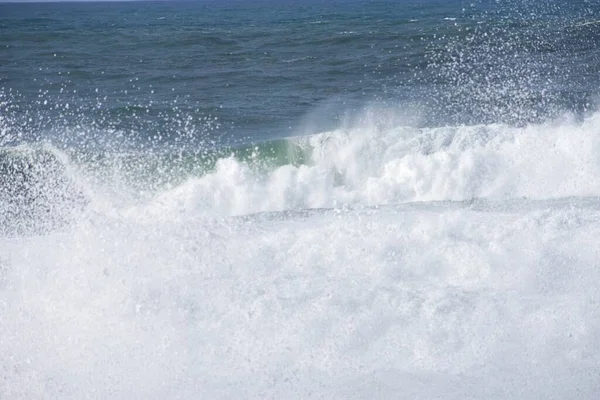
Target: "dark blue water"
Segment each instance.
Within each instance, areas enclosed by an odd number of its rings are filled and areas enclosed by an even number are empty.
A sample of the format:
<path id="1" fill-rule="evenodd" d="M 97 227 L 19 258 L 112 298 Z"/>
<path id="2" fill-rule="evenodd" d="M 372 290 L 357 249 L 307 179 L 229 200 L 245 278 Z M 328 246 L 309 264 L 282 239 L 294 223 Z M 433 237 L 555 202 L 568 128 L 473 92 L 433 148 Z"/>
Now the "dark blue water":
<path id="1" fill-rule="evenodd" d="M 584 113 L 595 107 L 600 80 L 600 43 L 599 4 L 593 1 L 542 2 L 430 1 L 369 1 L 321 2 L 277 1 L 175 2 L 0 4 L 0 81 L 3 118 L 27 140 L 59 140 L 76 146 L 85 137 L 118 134 L 135 144 L 151 141 L 158 146 L 197 140 L 201 136 L 229 143 L 260 141 L 326 130 L 370 104 L 382 104 L 405 112 L 406 118 L 427 126 L 503 122 L 514 124 L 542 121 L 565 111 Z M 77 138 L 66 138 L 65 127 L 88 131 Z M 304 123 L 308 114 L 316 128 Z"/>

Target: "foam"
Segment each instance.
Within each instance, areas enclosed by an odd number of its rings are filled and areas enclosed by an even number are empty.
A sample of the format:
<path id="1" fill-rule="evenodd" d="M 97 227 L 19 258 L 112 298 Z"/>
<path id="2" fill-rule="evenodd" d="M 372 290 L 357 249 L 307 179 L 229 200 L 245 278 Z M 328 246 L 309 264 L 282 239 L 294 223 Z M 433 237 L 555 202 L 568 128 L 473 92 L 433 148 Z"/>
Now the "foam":
<path id="1" fill-rule="evenodd" d="M 566 119 L 523 127 L 496 125 L 419 128 L 402 126 L 373 110 L 333 131 L 293 140 L 310 155 L 308 164 L 267 167 L 229 157 L 217 161 L 214 171 L 135 201 L 121 201 L 119 194 L 88 186 L 89 205 L 70 226 L 40 235 L 0 237 L 0 398 L 424 398 L 572 398 L 593 398 L 600 390 L 600 313 L 597 283 L 600 278 L 597 244 L 600 240 L 600 194 L 597 180 L 599 113 L 580 121 Z"/>
<path id="2" fill-rule="evenodd" d="M 600 237 L 598 201 L 590 200 L 594 207 L 571 200 L 571 207 L 550 203 L 528 205 L 525 200 L 505 210 L 495 202 L 472 209 L 466 203 L 340 211 L 324 210 L 298 214 L 274 213 L 219 220 L 194 217 L 152 222 L 129 218 L 91 217 L 68 232 L 43 237 L 1 238 L 2 258 L 0 346 L 2 365 L 0 392 L 7 398 L 103 397 L 122 398 L 216 398 L 249 397 L 386 398 L 405 395 L 426 398 L 482 398 L 530 397 L 567 398 L 575 392 L 589 399 L 600 389 L 598 379 L 600 323 L 596 283 L 600 277 L 596 245 Z"/>
<path id="3" fill-rule="evenodd" d="M 265 170 L 232 157 L 219 159 L 212 173 L 191 179 L 176 188 L 159 194 L 147 211 L 157 215 L 174 212 L 181 207 L 208 215 L 238 215 L 257 212 L 293 209 L 342 207 L 352 205 L 376 206 L 418 201 L 463 200 L 475 198 L 504 199 L 526 197 L 532 199 L 545 199 L 575 196 L 600 196 L 600 166 L 599 151 L 600 113 L 593 114 L 581 122 L 568 116 L 543 124 L 515 127 L 500 125 L 456 126 L 420 129 L 396 124 L 397 120 L 386 113 L 371 110 L 355 121 L 338 129 L 294 140 L 308 152 L 309 163 L 296 166 L 291 164 Z"/>

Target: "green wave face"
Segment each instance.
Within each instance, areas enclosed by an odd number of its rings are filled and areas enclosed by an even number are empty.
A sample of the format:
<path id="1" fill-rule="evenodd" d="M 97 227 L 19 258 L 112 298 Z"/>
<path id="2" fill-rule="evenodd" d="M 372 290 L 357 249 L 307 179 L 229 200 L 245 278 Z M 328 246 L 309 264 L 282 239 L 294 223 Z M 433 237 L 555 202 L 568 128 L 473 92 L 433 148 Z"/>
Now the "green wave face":
<path id="1" fill-rule="evenodd" d="M 184 151 L 166 154 L 147 153 L 89 152 L 62 151 L 50 145 L 27 145 L 0 149 L 0 226 L 4 232 L 20 233 L 48 231 L 62 226 L 72 220 L 74 210 L 82 210 L 89 201 L 88 197 L 95 197 L 101 192 L 132 202 L 138 202 L 151 197 L 157 193 L 179 185 L 192 178 L 200 178 L 214 171 L 219 160 L 231 158 L 247 166 L 258 175 L 267 174 L 274 169 L 286 165 L 298 166 L 310 161 L 310 146 L 306 140 L 283 139 L 258 144 L 235 147 L 226 147 L 212 151 Z"/>
<path id="2" fill-rule="evenodd" d="M 282 139 L 234 147 L 228 146 L 213 150 L 200 149 L 196 150 L 187 149 L 175 152 L 163 154 L 157 152 L 137 153 L 101 152 L 70 152 L 69 156 L 78 169 L 89 177 L 93 177 L 97 183 L 106 183 L 116 178 L 125 183 L 132 189 L 147 191 L 151 193 L 183 183 L 187 179 L 201 177 L 208 173 L 213 172 L 218 161 L 227 158 L 232 158 L 250 168 L 258 174 L 265 174 L 277 167 L 288 165 L 299 166 L 311 163 L 311 156 L 313 148 L 307 138 L 293 138 L 291 139 Z"/>

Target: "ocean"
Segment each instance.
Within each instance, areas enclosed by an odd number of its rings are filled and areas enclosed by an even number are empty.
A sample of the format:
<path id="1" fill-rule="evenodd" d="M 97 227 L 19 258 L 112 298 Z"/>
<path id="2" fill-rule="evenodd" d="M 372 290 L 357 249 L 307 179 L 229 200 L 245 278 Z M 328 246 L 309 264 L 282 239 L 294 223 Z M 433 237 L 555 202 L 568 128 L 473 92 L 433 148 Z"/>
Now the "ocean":
<path id="1" fill-rule="evenodd" d="M 320 399 L 593 399 L 600 393 L 600 5 L 596 1 L 286 0 L 0 3 L 0 399 L 229 399 L 233 398 Z"/>

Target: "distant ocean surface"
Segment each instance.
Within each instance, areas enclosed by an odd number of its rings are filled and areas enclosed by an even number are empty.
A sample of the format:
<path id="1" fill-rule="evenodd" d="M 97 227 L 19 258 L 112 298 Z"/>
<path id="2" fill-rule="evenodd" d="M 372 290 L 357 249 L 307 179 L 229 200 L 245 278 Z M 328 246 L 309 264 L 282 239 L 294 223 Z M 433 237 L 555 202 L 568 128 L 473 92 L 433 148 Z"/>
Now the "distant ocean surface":
<path id="1" fill-rule="evenodd" d="M 588 0 L 416 1 L 225 0 L 219 1 L 0 3 L 0 399 L 104 398 L 265 398 L 416 399 L 595 398 L 600 391 L 600 178 L 600 2 Z"/>

